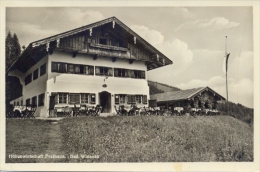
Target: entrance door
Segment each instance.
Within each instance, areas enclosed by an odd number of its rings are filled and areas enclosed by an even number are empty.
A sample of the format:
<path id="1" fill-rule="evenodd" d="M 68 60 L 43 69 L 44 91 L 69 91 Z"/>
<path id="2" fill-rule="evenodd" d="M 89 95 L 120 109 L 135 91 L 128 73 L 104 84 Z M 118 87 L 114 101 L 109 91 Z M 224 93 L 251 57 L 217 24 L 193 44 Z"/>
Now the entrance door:
<path id="1" fill-rule="evenodd" d="M 108 92 L 104 91 L 104 92 L 99 93 L 100 104 L 102 108 L 102 111 L 100 112 L 105 113 L 110 113 L 111 111 L 111 94 Z"/>

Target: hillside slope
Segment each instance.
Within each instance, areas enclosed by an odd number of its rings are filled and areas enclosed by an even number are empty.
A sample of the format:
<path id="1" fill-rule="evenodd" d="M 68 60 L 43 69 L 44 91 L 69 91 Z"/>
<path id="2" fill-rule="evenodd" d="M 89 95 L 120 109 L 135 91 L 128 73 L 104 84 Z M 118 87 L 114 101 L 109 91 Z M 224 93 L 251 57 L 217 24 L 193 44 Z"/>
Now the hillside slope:
<path id="1" fill-rule="evenodd" d="M 76 119 L 72 123 L 70 119 L 66 119 L 62 125 L 64 150 L 69 154 L 76 154 L 84 152 L 91 154 L 99 155 L 99 159 L 78 159 L 77 162 L 197 162 L 220 161 L 253 161 L 253 131 L 251 127 L 241 121 L 229 116 L 200 116 L 195 118 L 190 116 L 174 117 L 164 117 L 148 116 L 142 117 L 136 116 L 131 118 L 122 117 L 90 118 L 85 120 L 81 119 Z"/>
<path id="2" fill-rule="evenodd" d="M 180 90 L 179 88 L 175 87 L 165 84 L 161 83 L 148 80 L 148 85 L 150 88 L 150 95 L 156 94 L 159 93 L 174 91 L 176 91 Z"/>
<path id="3" fill-rule="evenodd" d="M 6 122 L 6 142 L 11 143 L 6 146 L 6 163 L 28 162 L 109 162 L 207 162 L 211 161 L 215 162 L 224 161 L 253 161 L 253 128 L 241 121 L 229 116 L 200 116 L 196 117 L 186 116 L 175 116 L 171 117 L 159 116 L 113 116 L 111 117 L 89 117 L 65 118 L 54 124 L 50 121 L 46 120 L 39 120 L 23 119 L 25 120 L 9 119 Z M 50 154 L 50 152 L 59 155 L 63 155 L 65 158 L 52 159 L 54 158 L 45 158 L 41 159 L 37 158 L 22 159 L 10 158 L 7 154 L 26 155 L 42 155 Z M 71 158 L 70 155 L 79 155 L 79 158 Z M 94 156 L 94 158 L 81 157 L 81 155 L 86 156 Z M 18 129 L 22 126 L 23 130 Z M 54 131 L 53 127 L 57 128 Z"/>

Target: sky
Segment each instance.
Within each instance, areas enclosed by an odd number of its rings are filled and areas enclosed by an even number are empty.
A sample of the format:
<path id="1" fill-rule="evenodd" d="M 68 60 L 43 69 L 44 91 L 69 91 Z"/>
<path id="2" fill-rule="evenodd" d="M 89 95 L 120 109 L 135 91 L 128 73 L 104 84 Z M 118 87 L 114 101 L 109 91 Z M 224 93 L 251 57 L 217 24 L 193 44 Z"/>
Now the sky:
<path id="1" fill-rule="evenodd" d="M 239 103 L 251 108 L 254 106 L 253 102 L 254 88 L 253 90 L 254 80 L 253 23 L 253 8 L 249 6 L 236 6 L 202 7 L 183 6 L 179 7 L 84 7 L 80 8 L 62 7 L 29 7 L 10 7 L 6 8 L 6 34 L 10 31 L 17 34 L 21 45 L 28 46 L 31 42 L 95 22 L 114 16 L 120 20 L 174 62 L 174 64 L 149 71 L 147 76 L 149 80 L 160 82 L 183 89 L 188 89 L 208 86 L 226 98 L 225 77 L 225 47 L 230 54 L 228 65 L 229 100 L 235 103 Z"/>

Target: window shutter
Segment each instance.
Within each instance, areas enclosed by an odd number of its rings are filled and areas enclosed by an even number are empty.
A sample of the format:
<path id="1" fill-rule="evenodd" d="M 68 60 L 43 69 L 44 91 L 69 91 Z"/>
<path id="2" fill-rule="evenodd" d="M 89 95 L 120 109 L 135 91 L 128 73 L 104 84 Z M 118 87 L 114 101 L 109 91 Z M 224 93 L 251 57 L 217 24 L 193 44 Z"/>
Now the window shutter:
<path id="1" fill-rule="evenodd" d="M 108 68 L 108 76 L 113 76 L 113 72 L 112 68 Z"/>
<path id="2" fill-rule="evenodd" d="M 143 95 L 143 104 L 147 104 L 147 95 Z"/>
<path id="3" fill-rule="evenodd" d="M 58 95 L 59 94 L 55 95 L 55 104 L 58 104 Z"/>
<path id="4" fill-rule="evenodd" d="M 100 67 L 96 67 L 95 73 L 96 75 L 100 75 Z"/>
<path id="5" fill-rule="evenodd" d="M 91 104 L 95 104 L 96 103 L 95 94 L 90 94 L 91 98 Z"/>
<path id="6" fill-rule="evenodd" d="M 127 104 L 131 104 L 132 103 L 131 100 L 131 95 L 127 95 Z"/>
<path id="7" fill-rule="evenodd" d="M 89 66 L 89 75 L 94 75 L 94 66 Z"/>
<path id="8" fill-rule="evenodd" d="M 90 74 L 89 70 L 89 66 L 85 66 L 84 70 L 84 74 L 85 74 L 89 75 Z"/>
<path id="9" fill-rule="evenodd" d="M 51 70 L 52 72 L 56 72 L 57 70 L 57 63 L 56 62 L 52 62 L 51 68 L 52 66 Z"/>
<path id="10" fill-rule="evenodd" d="M 131 75 L 130 74 L 130 70 L 126 69 L 125 71 L 125 75 L 126 77 L 130 77 Z"/>
<path id="11" fill-rule="evenodd" d="M 131 98 L 131 103 L 135 104 L 136 102 L 136 100 L 135 95 L 132 95 Z"/>
<path id="12" fill-rule="evenodd" d="M 67 73 L 68 69 L 67 71 L 68 67 L 67 69 L 67 65 L 68 64 L 64 63 L 62 65 L 62 71 L 63 73 Z"/>
<path id="13" fill-rule="evenodd" d="M 141 78 L 144 79 L 145 79 L 145 71 L 141 71 Z"/>
<path id="14" fill-rule="evenodd" d="M 117 77 L 118 77 L 118 69 L 114 68 L 114 76 Z"/>
<path id="15" fill-rule="evenodd" d="M 119 104 L 119 95 L 117 94 L 115 94 L 115 104 Z"/>

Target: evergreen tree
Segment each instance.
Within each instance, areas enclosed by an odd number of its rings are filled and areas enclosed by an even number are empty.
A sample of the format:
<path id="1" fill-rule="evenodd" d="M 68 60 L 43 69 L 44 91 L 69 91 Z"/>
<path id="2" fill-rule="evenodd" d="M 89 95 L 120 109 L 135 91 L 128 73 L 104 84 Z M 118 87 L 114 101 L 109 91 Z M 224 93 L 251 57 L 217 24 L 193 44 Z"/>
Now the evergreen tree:
<path id="1" fill-rule="evenodd" d="M 7 71 L 16 59 L 20 56 L 21 50 L 20 44 L 18 38 L 16 34 L 13 35 L 13 38 L 11 32 L 9 31 L 7 35 L 5 44 L 6 58 L 6 64 L 5 66 Z M 7 75 L 7 72 L 6 75 L 6 111 L 8 111 L 11 109 L 8 109 L 10 100 L 11 100 L 20 96 L 21 96 L 21 85 L 18 78 L 16 77 L 12 77 Z"/>
<path id="2" fill-rule="evenodd" d="M 12 49 L 13 54 L 12 59 L 13 57 L 12 61 L 14 61 L 20 56 L 21 52 L 21 47 L 17 36 L 14 32 L 13 39 L 13 51 Z"/>
<path id="3" fill-rule="evenodd" d="M 12 62 L 11 58 L 12 54 L 13 44 L 13 39 L 10 31 L 9 31 L 7 36 L 6 39 L 5 44 L 6 42 L 5 46 L 6 58 L 6 70 L 9 68 Z"/>

